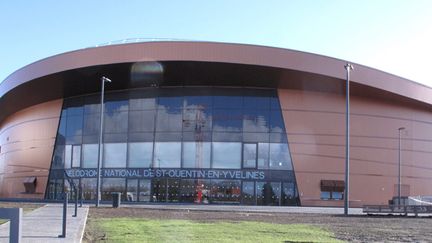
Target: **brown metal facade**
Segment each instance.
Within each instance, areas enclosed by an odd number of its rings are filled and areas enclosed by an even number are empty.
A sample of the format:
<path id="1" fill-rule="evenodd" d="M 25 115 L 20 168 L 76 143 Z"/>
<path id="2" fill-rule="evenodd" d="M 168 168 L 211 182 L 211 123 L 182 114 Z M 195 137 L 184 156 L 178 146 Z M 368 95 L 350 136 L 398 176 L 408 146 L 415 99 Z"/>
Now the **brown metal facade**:
<path id="1" fill-rule="evenodd" d="M 1 123 L 0 138 L 1 149 L 0 158 L 0 197 L 13 198 L 43 198 L 44 196 L 49 170 L 59 119 L 62 104 L 62 100 L 56 100 L 48 102 L 42 103 L 17 112 L 9 117 Z M 28 177 L 36 177 L 36 188 L 35 193 L 26 193 L 24 183 Z"/>
<path id="2" fill-rule="evenodd" d="M 391 100 L 378 100 L 365 97 L 353 96 L 351 100 L 351 140 L 350 206 L 360 206 L 366 204 L 386 204 L 388 200 L 397 195 L 398 171 L 398 128 L 405 127 L 407 132 L 402 133 L 402 155 L 401 159 L 402 169 L 402 196 L 432 195 L 432 167 L 430 162 L 432 158 L 432 115 L 430 111 L 404 105 Z M 344 180 L 345 156 L 345 96 L 340 94 L 283 89 L 279 89 L 279 94 L 295 173 L 302 205 L 306 206 L 343 206 L 343 200 L 321 200 L 320 195 L 321 191 L 320 184 L 321 180 Z"/>

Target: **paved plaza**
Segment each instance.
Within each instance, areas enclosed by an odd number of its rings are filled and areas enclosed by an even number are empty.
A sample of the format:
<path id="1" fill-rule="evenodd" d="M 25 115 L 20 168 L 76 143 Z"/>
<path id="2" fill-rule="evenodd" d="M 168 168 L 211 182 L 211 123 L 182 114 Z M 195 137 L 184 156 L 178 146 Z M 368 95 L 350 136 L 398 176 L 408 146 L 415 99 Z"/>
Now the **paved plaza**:
<path id="1" fill-rule="evenodd" d="M 39 242 L 43 243 L 56 242 L 81 242 L 82 237 L 84 230 L 89 209 L 88 206 L 83 206 L 82 208 L 78 208 L 78 212 L 77 217 L 72 217 L 74 210 L 74 205 L 69 203 L 67 218 L 67 231 L 66 238 L 57 238 L 62 232 L 62 226 L 63 204 L 47 204 L 47 205 L 24 214 L 22 218 L 22 242 Z M 4 224 L 0 225 L 0 242 L 9 242 L 9 222 Z"/>

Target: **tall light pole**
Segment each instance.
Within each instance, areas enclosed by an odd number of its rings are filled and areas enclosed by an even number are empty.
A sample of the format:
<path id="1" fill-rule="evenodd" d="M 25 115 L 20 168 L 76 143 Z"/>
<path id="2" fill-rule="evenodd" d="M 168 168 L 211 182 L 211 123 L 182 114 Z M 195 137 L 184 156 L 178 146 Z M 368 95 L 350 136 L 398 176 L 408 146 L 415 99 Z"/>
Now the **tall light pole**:
<path id="1" fill-rule="evenodd" d="M 399 129 L 398 127 L 399 138 L 398 143 L 399 141 L 398 152 L 398 205 L 402 204 L 401 203 L 401 135 L 403 130 L 405 130 L 405 127 L 400 127 Z"/>
<path id="2" fill-rule="evenodd" d="M 103 151 L 101 147 L 103 140 L 103 136 L 104 108 L 104 90 L 105 82 L 111 82 L 111 80 L 103 76 L 101 79 L 101 88 L 100 109 L 100 122 L 99 133 L 98 150 L 98 154 L 97 175 L 97 186 L 96 184 L 97 189 L 96 196 L 96 207 L 99 207 L 100 199 L 101 178 L 101 167 L 103 155 Z"/>
<path id="3" fill-rule="evenodd" d="M 345 172 L 345 182 L 344 203 L 344 215 L 348 215 L 349 201 L 349 161 L 350 155 L 349 151 L 350 143 L 349 145 L 350 131 L 350 91 L 349 87 L 350 77 L 350 71 L 354 69 L 354 67 L 349 63 L 348 63 L 344 66 L 346 70 L 346 125 L 346 146 L 345 153 L 346 151 Z"/>

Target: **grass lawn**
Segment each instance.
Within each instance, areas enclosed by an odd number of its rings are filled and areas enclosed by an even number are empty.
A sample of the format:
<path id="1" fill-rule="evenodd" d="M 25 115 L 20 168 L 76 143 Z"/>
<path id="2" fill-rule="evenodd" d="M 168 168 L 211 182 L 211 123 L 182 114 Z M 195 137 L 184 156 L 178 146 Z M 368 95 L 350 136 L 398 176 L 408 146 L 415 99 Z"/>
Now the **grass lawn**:
<path id="1" fill-rule="evenodd" d="M 226 222 L 222 221 L 208 222 L 204 222 L 184 220 L 155 220 L 127 218 L 106 218 L 104 219 L 93 219 L 88 221 L 89 227 L 96 231 L 99 239 L 94 240 L 104 240 L 108 242 L 209 242 L 311 242 L 340 242 L 334 238 L 333 234 L 320 228 L 314 226 L 302 224 L 277 224 L 247 221 L 235 222 Z"/>

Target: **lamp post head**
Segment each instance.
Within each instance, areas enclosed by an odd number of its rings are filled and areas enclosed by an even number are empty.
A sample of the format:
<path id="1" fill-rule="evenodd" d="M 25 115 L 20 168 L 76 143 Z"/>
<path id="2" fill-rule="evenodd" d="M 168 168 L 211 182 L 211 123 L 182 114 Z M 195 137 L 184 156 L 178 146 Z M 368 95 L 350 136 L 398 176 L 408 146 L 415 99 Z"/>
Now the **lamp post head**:
<path id="1" fill-rule="evenodd" d="M 344 66 L 347 71 L 352 70 L 354 70 L 354 66 L 352 64 L 348 63 Z"/>
<path id="2" fill-rule="evenodd" d="M 405 127 L 401 127 L 397 129 L 400 131 L 405 130 Z"/>
<path id="3" fill-rule="evenodd" d="M 113 82 L 108 78 L 104 77 L 106 76 L 101 76 L 103 77 L 101 78 L 103 82 Z"/>

